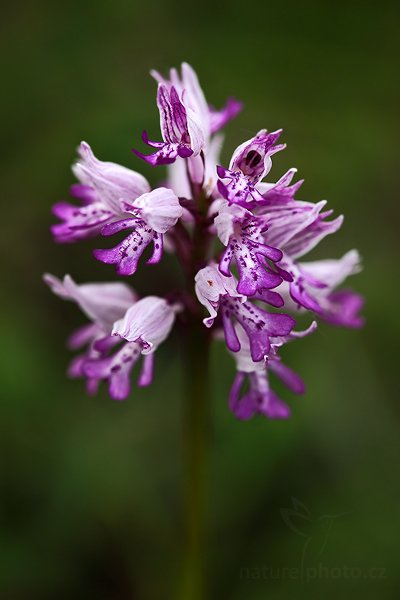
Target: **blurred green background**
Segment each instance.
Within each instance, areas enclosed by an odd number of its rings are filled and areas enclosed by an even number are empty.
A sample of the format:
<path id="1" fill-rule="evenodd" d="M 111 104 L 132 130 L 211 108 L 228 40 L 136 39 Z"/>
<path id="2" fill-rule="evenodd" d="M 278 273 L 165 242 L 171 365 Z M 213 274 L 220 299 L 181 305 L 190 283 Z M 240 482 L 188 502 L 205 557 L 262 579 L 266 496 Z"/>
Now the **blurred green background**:
<path id="1" fill-rule="evenodd" d="M 2 343 L 0 420 L 1 472 L 0 598 L 7 600 L 92 599 L 118 600 L 172 598 L 180 543 L 181 511 L 181 461 L 180 428 L 182 401 L 179 340 L 175 336 L 157 352 L 156 381 L 149 390 L 136 390 L 124 404 L 110 401 L 103 389 L 97 398 L 86 398 L 81 381 L 68 381 L 64 373 L 70 357 L 64 342 L 70 331 L 84 321 L 76 308 L 53 297 L 41 282 L 41 272 L 71 273 L 77 281 L 114 279 L 114 271 L 90 258 L 97 241 L 70 246 L 54 246 L 49 233 L 51 203 L 67 196 L 73 177 L 69 169 L 79 140 L 88 140 L 98 157 L 141 170 L 155 184 L 159 175 L 132 155 L 131 147 L 141 148 L 140 133 L 145 127 L 157 140 L 158 126 L 154 83 L 147 74 L 151 67 L 162 71 L 185 60 L 194 65 L 209 101 L 220 107 L 228 94 L 245 102 L 245 110 L 227 129 L 224 157 L 261 127 L 283 127 L 287 150 L 275 157 L 272 180 L 294 165 L 305 180 L 300 196 L 313 202 L 325 197 L 335 212 L 347 216 L 342 230 L 309 257 L 338 257 L 354 246 L 362 252 L 365 270 L 349 283 L 366 296 L 366 327 L 360 331 L 341 330 L 322 325 L 315 335 L 286 349 L 287 362 L 305 378 L 308 393 L 301 399 L 281 391 L 294 410 L 289 422 L 237 422 L 227 409 L 227 396 L 235 368 L 222 346 L 214 347 L 209 525 L 210 598 L 258 600 L 310 597 L 395 599 L 400 593 L 399 524 L 399 444 L 397 279 L 399 94 L 398 77 L 398 3 L 380 2 L 158 2 L 54 2 L 16 3 L 2 9 L 1 55 L 3 60 L 1 105 L 2 141 Z M 161 267 L 141 268 L 133 284 L 143 293 L 161 291 L 175 275 L 173 261 L 167 257 Z M 285 522 L 281 511 L 291 508 L 295 497 L 312 515 L 295 530 Z"/>

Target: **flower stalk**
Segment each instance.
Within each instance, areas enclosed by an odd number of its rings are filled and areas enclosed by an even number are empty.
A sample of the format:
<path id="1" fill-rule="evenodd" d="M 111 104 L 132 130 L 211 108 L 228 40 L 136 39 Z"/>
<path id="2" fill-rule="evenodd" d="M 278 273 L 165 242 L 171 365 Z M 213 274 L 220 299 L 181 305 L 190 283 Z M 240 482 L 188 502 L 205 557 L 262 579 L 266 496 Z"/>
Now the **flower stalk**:
<path id="1" fill-rule="evenodd" d="M 181 596 L 182 600 L 200 600 L 205 597 L 205 569 L 206 515 L 205 510 L 207 494 L 208 464 L 208 446 L 210 430 L 210 383 L 209 374 L 210 342 L 208 333 L 199 324 L 198 320 L 193 320 L 184 347 L 184 361 L 185 391 L 183 401 L 183 416 L 184 504 L 184 536 L 182 570 L 182 583 Z"/>

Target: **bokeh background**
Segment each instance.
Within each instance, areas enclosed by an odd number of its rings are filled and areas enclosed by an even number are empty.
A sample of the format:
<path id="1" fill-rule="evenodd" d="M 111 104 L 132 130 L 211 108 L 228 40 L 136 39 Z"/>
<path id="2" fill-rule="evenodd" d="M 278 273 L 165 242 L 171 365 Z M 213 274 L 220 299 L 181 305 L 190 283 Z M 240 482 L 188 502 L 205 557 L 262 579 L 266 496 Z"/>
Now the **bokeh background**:
<path id="1" fill-rule="evenodd" d="M 228 94 L 245 102 L 245 111 L 228 126 L 224 154 L 226 161 L 236 145 L 262 127 L 283 129 L 288 149 L 274 158 L 274 179 L 294 165 L 305 180 L 300 197 L 314 201 L 325 197 L 337 214 L 346 213 L 344 227 L 331 239 L 326 239 L 312 257 L 339 256 L 352 247 L 360 248 L 365 270 L 350 283 L 366 297 L 366 326 L 362 331 L 339 330 L 323 325 L 315 335 L 286 349 L 287 361 L 305 378 L 308 393 L 301 399 L 281 390 L 294 412 L 289 422 L 237 422 L 227 409 L 227 396 L 235 368 L 222 346 L 214 348 L 208 547 L 210 571 L 209 598 L 259 600 L 303 597 L 395 599 L 400 592 L 399 525 L 399 461 L 398 342 L 399 333 L 397 272 L 399 119 L 398 44 L 399 7 L 395 2 L 217 2 L 59 1 L 15 2 L 2 9 L 1 55 L 3 62 L 0 118 L 2 123 L 2 223 L 0 240 L 3 271 L 1 290 L 2 350 L 0 390 L 1 473 L 0 598 L 7 600 L 83 599 L 110 600 L 172 598 L 178 568 L 181 516 L 181 417 L 183 401 L 179 340 L 174 336 L 157 354 L 156 380 L 151 389 L 136 391 L 124 404 L 109 401 L 104 388 L 96 399 L 86 397 L 81 382 L 64 378 L 70 356 L 64 345 L 70 330 L 84 322 L 76 308 L 53 297 L 41 282 L 41 272 L 71 273 L 77 281 L 114 279 L 114 271 L 90 258 L 97 241 L 66 247 L 53 245 L 49 232 L 51 203 L 66 196 L 73 178 L 69 168 L 80 140 L 86 139 L 99 157 L 141 170 L 155 184 L 159 175 L 134 157 L 130 147 L 141 147 L 140 136 L 143 127 L 158 138 L 155 85 L 147 73 L 152 66 L 162 71 L 185 60 L 195 66 L 209 101 L 220 107 Z M 142 293 L 159 292 L 179 275 L 168 256 L 160 267 L 140 269 L 134 284 Z M 284 518 L 294 501 L 307 518 L 296 524 Z M 311 569 L 308 578 L 298 576 L 300 567 Z"/>

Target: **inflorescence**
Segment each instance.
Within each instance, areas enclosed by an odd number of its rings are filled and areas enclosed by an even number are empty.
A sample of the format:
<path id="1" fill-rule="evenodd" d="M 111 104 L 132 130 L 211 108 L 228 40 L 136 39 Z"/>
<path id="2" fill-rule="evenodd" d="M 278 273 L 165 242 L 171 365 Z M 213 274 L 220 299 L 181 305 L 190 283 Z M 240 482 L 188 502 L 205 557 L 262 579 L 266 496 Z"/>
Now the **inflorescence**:
<path id="1" fill-rule="evenodd" d="M 78 285 L 68 274 L 63 280 L 45 274 L 45 280 L 57 296 L 76 302 L 90 322 L 73 333 L 69 340 L 70 349 L 81 351 L 69 367 L 69 376 L 85 378 L 88 392 L 95 393 L 102 379 L 107 381 L 110 397 L 121 401 L 129 396 L 131 372 L 136 363 L 141 363 L 137 385 L 146 386 L 152 382 L 155 350 L 168 336 L 176 320 L 187 326 L 191 319 L 201 319 L 215 339 L 223 337 L 236 363 L 237 371 L 229 396 L 229 406 L 238 419 L 249 419 L 256 413 L 272 418 L 288 418 L 291 409 L 270 388 L 269 373 L 274 373 L 294 393 L 301 394 L 305 388 L 299 376 L 281 361 L 280 348 L 291 340 L 304 337 L 316 330 L 317 322 L 313 320 L 305 331 L 295 331 L 294 313 L 305 312 L 335 325 L 359 328 L 363 324 L 359 312 L 363 303 L 361 296 L 350 291 L 336 289 L 346 278 L 360 270 L 360 259 L 357 250 L 351 250 L 340 259 L 302 262 L 302 258 L 327 235 L 335 232 L 342 226 L 343 216 L 328 220 L 332 213 L 323 201 L 315 203 L 294 199 L 303 181 L 292 182 L 297 169 L 290 169 L 275 183 L 264 182 L 272 167 L 272 156 L 286 147 L 278 142 L 282 130 L 269 133 L 265 128 L 235 149 L 228 168 L 218 164 L 222 138 L 219 132 L 243 107 L 231 97 L 220 112 L 208 105 L 193 69 L 184 62 L 180 74 L 173 68 L 167 80 L 156 72 L 151 72 L 158 84 L 157 95 L 162 141 L 151 141 L 145 131 L 141 139 L 153 149 L 151 154 L 134 153 L 152 166 L 167 165 L 168 175 L 164 186 L 153 189 L 143 175 L 117 164 L 98 160 L 87 143 L 81 143 L 73 170 L 78 182 L 71 187 L 71 196 L 79 203 L 60 202 L 54 205 L 53 212 L 60 222 L 51 227 L 56 242 L 71 243 L 97 235 L 110 236 L 125 231 L 127 236 L 114 247 L 94 250 L 96 260 L 114 266 L 121 276 L 134 276 L 148 245 L 152 251 L 146 262 L 151 265 L 160 262 L 164 251 L 175 254 L 186 276 L 187 290 L 167 290 L 165 298 L 150 296 L 140 298 L 130 286 L 121 282 Z M 210 315 L 204 318 L 204 306 Z"/>

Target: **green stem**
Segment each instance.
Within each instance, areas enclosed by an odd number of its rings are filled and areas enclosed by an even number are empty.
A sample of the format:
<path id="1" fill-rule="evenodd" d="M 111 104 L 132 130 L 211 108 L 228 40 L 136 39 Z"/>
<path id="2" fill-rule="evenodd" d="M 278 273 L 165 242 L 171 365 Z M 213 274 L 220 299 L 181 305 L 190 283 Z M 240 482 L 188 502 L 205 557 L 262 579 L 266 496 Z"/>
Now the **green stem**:
<path id="1" fill-rule="evenodd" d="M 185 486 L 184 498 L 185 532 L 185 541 L 183 563 L 183 571 L 182 600 L 203 600 L 206 596 L 204 586 L 204 568 L 205 506 L 207 465 L 207 441 L 209 430 L 209 341 L 208 331 L 204 327 L 201 320 L 193 318 L 187 337 L 187 343 L 185 349 L 185 382 L 184 413 L 184 448 L 185 472 L 184 476 Z"/>
<path id="2" fill-rule="evenodd" d="M 196 191 L 192 185 L 193 196 L 196 200 L 196 217 L 192 238 L 190 261 L 187 266 L 187 292 L 192 298 L 196 309 L 189 311 L 189 320 L 184 338 L 184 364 L 185 392 L 183 400 L 184 503 L 184 533 L 185 537 L 182 576 L 181 600 L 206 600 L 207 596 L 205 586 L 205 554 L 204 550 L 205 534 L 205 515 L 207 468 L 207 445 L 209 433 L 210 365 L 210 339 L 209 332 L 202 323 L 202 311 L 199 306 L 194 291 L 194 279 L 196 274 L 207 262 L 207 256 L 210 239 L 207 222 L 207 215 L 209 200 L 204 194 L 201 188 Z"/>

